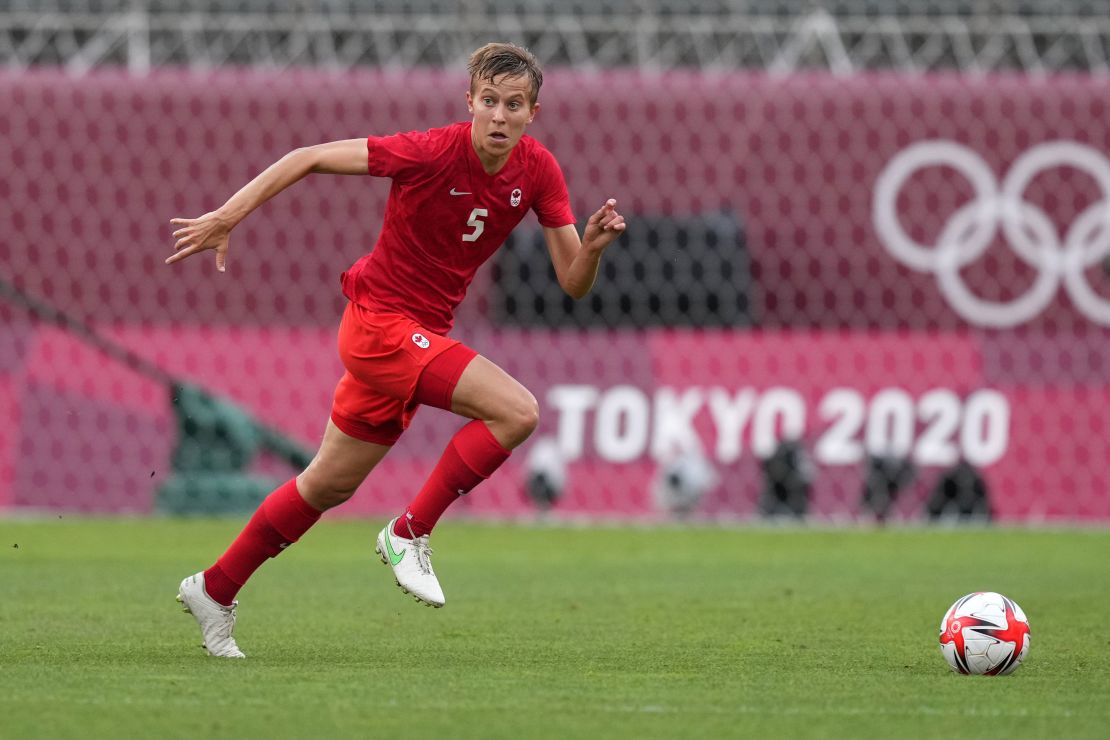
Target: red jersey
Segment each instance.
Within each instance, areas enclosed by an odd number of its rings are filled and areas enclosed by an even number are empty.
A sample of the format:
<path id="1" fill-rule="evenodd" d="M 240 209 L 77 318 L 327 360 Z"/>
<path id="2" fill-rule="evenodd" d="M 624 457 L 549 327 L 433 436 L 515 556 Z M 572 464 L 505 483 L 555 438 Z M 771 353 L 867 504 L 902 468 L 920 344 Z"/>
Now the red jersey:
<path id="1" fill-rule="evenodd" d="M 367 138 L 369 173 L 394 180 L 386 206 L 383 228 L 372 252 L 358 260 L 341 278 L 345 297 L 372 310 L 402 313 L 435 333 L 446 334 L 453 324 L 454 308 L 460 303 L 479 266 L 497 250 L 530 208 L 536 212 L 541 226 L 555 228 L 575 223 L 563 174 L 552 154 L 527 134 L 514 147 L 506 164 L 495 176 L 486 174 L 471 141 L 471 123 L 465 122 L 431 130 Z"/>

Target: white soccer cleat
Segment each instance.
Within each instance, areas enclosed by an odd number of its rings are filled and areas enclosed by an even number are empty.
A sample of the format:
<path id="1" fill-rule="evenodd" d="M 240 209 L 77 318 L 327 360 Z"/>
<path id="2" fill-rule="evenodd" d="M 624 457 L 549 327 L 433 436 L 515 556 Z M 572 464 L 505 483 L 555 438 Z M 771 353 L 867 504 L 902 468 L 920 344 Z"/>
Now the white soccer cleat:
<path id="1" fill-rule="evenodd" d="M 234 601 L 231 607 L 226 607 L 213 600 L 206 592 L 204 586 L 204 576 L 202 572 L 183 579 L 176 600 L 183 605 L 185 611 L 192 614 L 200 627 L 204 641 L 204 646 L 210 656 L 232 658 L 246 658 L 245 654 L 241 651 L 234 640 L 233 633 L 236 620 L 236 609 L 238 602 Z"/>
<path id="2" fill-rule="evenodd" d="M 403 591 L 429 606 L 438 608 L 445 604 L 445 597 L 432 567 L 430 557 L 433 551 L 428 545 L 428 535 L 407 539 L 399 537 L 393 534 L 394 519 L 389 522 L 377 536 L 376 549 L 383 563 L 392 566 L 396 581 Z"/>

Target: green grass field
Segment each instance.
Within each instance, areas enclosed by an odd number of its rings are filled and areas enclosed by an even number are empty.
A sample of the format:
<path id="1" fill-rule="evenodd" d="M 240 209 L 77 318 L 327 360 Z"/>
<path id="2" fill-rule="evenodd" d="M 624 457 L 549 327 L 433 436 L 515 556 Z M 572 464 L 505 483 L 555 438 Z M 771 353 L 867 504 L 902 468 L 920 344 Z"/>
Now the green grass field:
<path id="1" fill-rule="evenodd" d="M 242 593 L 237 637 L 248 661 L 217 660 L 204 655 L 194 621 L 173 601 L 180 578 L 208 564 L 240 528 L 240 521 L 76 520 L 0 521 L 0 738 L 439 737 L 443 738 L 860 737 L 1106 737 L 1110 723 L 1110 576 L 1110 531 L 776 530 L 772 529 L 511 527 L 447 521 L 435 535 L 436 567 L 449 601 L 445 609 L 431 610 L 403 596 L 371 550 L 379 522 L 324 522 L 280 558 L 265 565 Z M 1034 639 L 1029 660 L 1010 678 L 964 677 L 950 673 L 937 648 L 937 625 L 950 602 L 972 590 L 998 590 L 1015 599 L 1029 615 Z"/>

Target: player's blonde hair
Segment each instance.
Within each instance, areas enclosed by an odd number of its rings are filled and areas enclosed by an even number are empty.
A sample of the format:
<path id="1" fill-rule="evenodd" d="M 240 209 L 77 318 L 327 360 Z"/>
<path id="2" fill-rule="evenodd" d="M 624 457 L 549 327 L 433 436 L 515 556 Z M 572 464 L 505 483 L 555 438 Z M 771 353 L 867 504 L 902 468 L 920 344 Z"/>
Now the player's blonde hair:
<path id="1" fill-rule="evenodd" d="M 531 81 L 530 105 L 534 105 L 537 101 L 539 92 L 543 79 L 542 69 L 533 54 L 526 49 L 511 43 L 488 43 L 472 53 L 468 62 L 468 69 L 471 80 L 471 93 L 475 91 L 478 83 L 482 81 L 494 82 L 496 77 L 512 77 L 525 76 Z"/>

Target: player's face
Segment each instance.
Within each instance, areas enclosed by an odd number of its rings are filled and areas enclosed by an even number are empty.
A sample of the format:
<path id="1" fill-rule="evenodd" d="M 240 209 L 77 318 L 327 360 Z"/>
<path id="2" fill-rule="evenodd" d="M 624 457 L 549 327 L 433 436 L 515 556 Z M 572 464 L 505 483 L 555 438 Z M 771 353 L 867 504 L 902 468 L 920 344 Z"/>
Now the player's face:
<path id="1" fill-rule="evenodd" d="M 483 81 L 467 94 L 468 109 L 473 114 L 472 137 L 475 148 L 483 162 L 498 162 L 505 159 L 523 135 L 526 127 L 532 121 L 540 106 L 531 104 L 531 82 L 526 76 L 502 77 L 492 81 Z"/>

